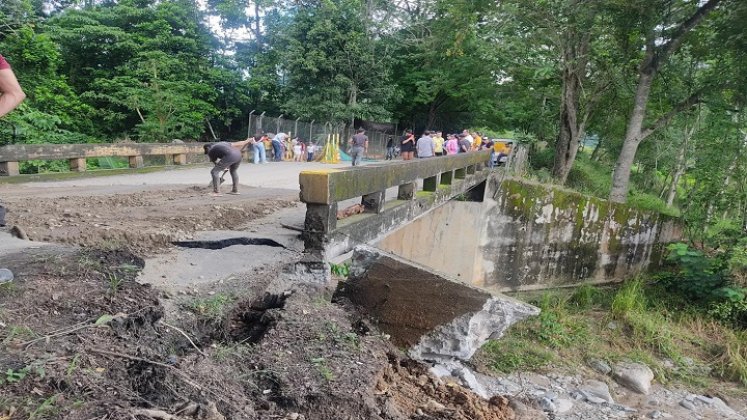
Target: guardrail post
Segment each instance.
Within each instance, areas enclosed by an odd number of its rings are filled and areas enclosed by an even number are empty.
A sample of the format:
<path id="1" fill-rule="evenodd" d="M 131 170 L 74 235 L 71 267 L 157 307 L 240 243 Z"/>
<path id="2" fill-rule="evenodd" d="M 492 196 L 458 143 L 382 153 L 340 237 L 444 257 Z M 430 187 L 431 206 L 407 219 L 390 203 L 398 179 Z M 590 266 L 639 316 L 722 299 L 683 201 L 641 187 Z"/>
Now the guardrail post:
<path id="1" fill-rule="evenodd" d="M 20 174 L 19 167 L 19 162 L 0 162 L 0 176 L 16 176 Z"/>
<path id="2" fill-rule="evenodd" d="M 441 174 L 426 178 L 423 181 L 423 191 L 432 192 L 438 191 L 437 190 L 437 186 L 438 188 L 440 175 Z"/>
<path id="3" fill-rule="evenodd" d="M 398 189 L 398 200 L 412 200 L 415 196 L 417 185 L 416 183 L 407 183 L 399 186 Z"/>
<path id="4" fill-rule="evenodd" d="M 132 168 L 142 168 L 144 165 L 143 157 L 139 155 L 135 156 L 129 156 L 129 167 Z"/>
<path id="5" fill-rule="evenodd" d="M 86 171 L 86 158 L 73 158 L 69 159 L 69 165 L 70 171 L 75 172 L 82 172 Z"/>
<path id="6" fill-rule="evenodd" d="M 367 212 L 379 214 L 382 210 L 385 202 L 385 191 L 380 191 L 371 194 L 363 195 L 362 198 L 362 204 Z"/>
<path id="7" fill-rule="evenodd" d="M 185 154 L 174 154 L 173 157 L 173 163 L 176 165 L 186 165 L 187 161 L 187 155 Z"/>
<path id="8" fill-rule="evenodd" d="M 454 171 L 449 171 L 441 174 L 441 178 L 440 183 L 442 185 L 451 185 L 453 181 L 454 173 Z"/>
<path id="9" fill-rule="evenodd" d="M 337 202 L 330 204 L 322 204 L 306 203 L 306 214 L 304 228 L 304 243 L 306 249 L 315 249 L 320 250 L 324 249 L 324 245 L 327 241 L 328 234 L 335 230 L 337 225 Z"/>

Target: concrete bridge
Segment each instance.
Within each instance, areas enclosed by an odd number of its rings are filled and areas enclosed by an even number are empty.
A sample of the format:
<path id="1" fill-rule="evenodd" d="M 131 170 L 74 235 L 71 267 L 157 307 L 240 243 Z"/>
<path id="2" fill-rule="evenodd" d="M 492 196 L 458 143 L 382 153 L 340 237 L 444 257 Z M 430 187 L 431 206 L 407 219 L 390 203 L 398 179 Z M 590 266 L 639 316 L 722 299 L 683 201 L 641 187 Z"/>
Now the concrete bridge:
<path id="1" fill-rule="evenodd" d="M 337 169 L 326 169 L 302 172 L 299 177 L 301 201 L 307 205 L 304 229 L 305 249 L 322 252 L 327 260 L 352 250 L 355 246 L 376 240 L 456 197 L 464 194 L 485 182 L 491 170 L 486 167 L 491 154 L 486 151 L 442 157 Z M 343 212 L 344 206 L 352 204 L 353 200 L 359 200 L 363 213 L 350 215 L 338 221 L 338 213 Z M 387 195 L 394 197 L 387 201 Z"/>

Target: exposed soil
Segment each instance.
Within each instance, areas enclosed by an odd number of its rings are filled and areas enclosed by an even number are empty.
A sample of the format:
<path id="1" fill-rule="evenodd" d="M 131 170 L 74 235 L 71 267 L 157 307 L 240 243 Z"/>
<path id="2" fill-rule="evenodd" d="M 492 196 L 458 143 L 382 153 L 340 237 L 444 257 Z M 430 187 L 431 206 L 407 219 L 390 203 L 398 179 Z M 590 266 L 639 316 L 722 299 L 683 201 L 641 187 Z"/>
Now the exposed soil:
<path id="1" fill-rule="evenodd" d="M 210 251 L 231 245 L 281 246 L 268 239 L 241 237 L 218 241 L 191 241 L 197 231 L 238 230 L 271 221 L 278 210 L 299 204 L 295 195 L 287 190 L 248 189 L 240 196 L 208 197 L 204 188 L 182 187 L 115 187 L 102 187 L 41 190 L 32 196 L 22 191 L 3 191 L 3 202 L 10 210 L 6 221 L 31 240 L 57 243 L 0 256 L 0 265 L 15 272 L 15 281 L 0 286 L 0 419 L 203 419 L 510 419 L 514 415 L 504 399 L 485 400 L 458 385 L 445 383 L 429 374 L 427 367 L 408 359 L 386 336 L 360 323 L 360 317 L 331 302 L 332 288 L 294 283 L 283 277 L 282 267 L 296 261 L 279 261 L 277 254 L 260 269 L 234 274 L 228 280 L 170 291 L 135 282 L 146 258 L 178 245 Z"/>
<path id="2" fill-rule="evenodd" d="M 273 265 L 264 271 L 242 275 L 238 280 L 244 287 L 176 297 L 133 281 L 144 260 L 126 250 L 101 250 L 51 246 L 0 257 L 0 265 L 14 270 L 17 280 L 0 288 L 0 419 L 52 418 L 57 419 L 321 419 L 508 419 L 514 417 L 504 398 L 486 401 L 456 384 L 447 384 L 429 374 L 427 367 L 408 359 L 381 334 L 361 326 L 360 319 L 330 301 L 332 291 L 324 287 L 286 283 Z"/>
<path id="3" fill-rule="evenodd" d="M 44 195 L 36 195 L 3 193 L 3 203 L 9 210 L 7 220 L 8 226 L 17 226 L 33 241 L 41 241 L 116 249 L 127 248 L 141 254 L 149 254 L 170 246 L 172 242 L 191 239 L 196 231 L 238 229 L 251 221 L 271 214 L 282 208 L 298 205 L 297 198 L 286 190 L 252 189 L 238 196 L 209 197 L 205 188 L 180 186 L 173 188 L 145 188 L 135 191 L 119 191 L 122 187 L 104 189 L 99 187 Z"/>

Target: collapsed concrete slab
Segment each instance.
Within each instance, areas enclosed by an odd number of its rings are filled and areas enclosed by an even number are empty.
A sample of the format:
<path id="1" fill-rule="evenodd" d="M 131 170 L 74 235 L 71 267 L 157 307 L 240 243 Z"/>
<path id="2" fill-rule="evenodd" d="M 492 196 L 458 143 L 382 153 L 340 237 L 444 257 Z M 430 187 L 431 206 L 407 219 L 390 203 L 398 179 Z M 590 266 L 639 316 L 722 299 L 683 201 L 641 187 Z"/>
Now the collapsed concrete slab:
<path id="1" fill-rule="evenodd" d="M 489 338 L 499 338 L 513 324 L 530 316 L 539 314 L 538 308 L 505 296 L 495 294 L 448 279 L 426 268 L 391 254 L 366 246 L 355 247 L 348 280 L 339 284 L 336 295 L 347 299 L 362 310 L 383 332 L 389 334 L 394 345 L 407 348 L 411 357 L 421 360 L 435 361 L 453 359 L 468 360 Z"/>

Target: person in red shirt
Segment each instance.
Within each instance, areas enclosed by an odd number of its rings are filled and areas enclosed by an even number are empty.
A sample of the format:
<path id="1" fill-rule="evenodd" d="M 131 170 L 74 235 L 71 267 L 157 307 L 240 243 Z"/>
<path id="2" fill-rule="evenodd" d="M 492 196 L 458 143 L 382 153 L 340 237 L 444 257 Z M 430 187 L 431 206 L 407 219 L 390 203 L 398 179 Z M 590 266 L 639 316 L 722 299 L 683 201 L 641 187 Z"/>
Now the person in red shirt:
<path id="1" fill-rule="evenodd" d="M 10 66 L 2 55 L 0 55 L 0 118 L 14 109 L 24 100 L 26 96 L 18 82 Z"/>

